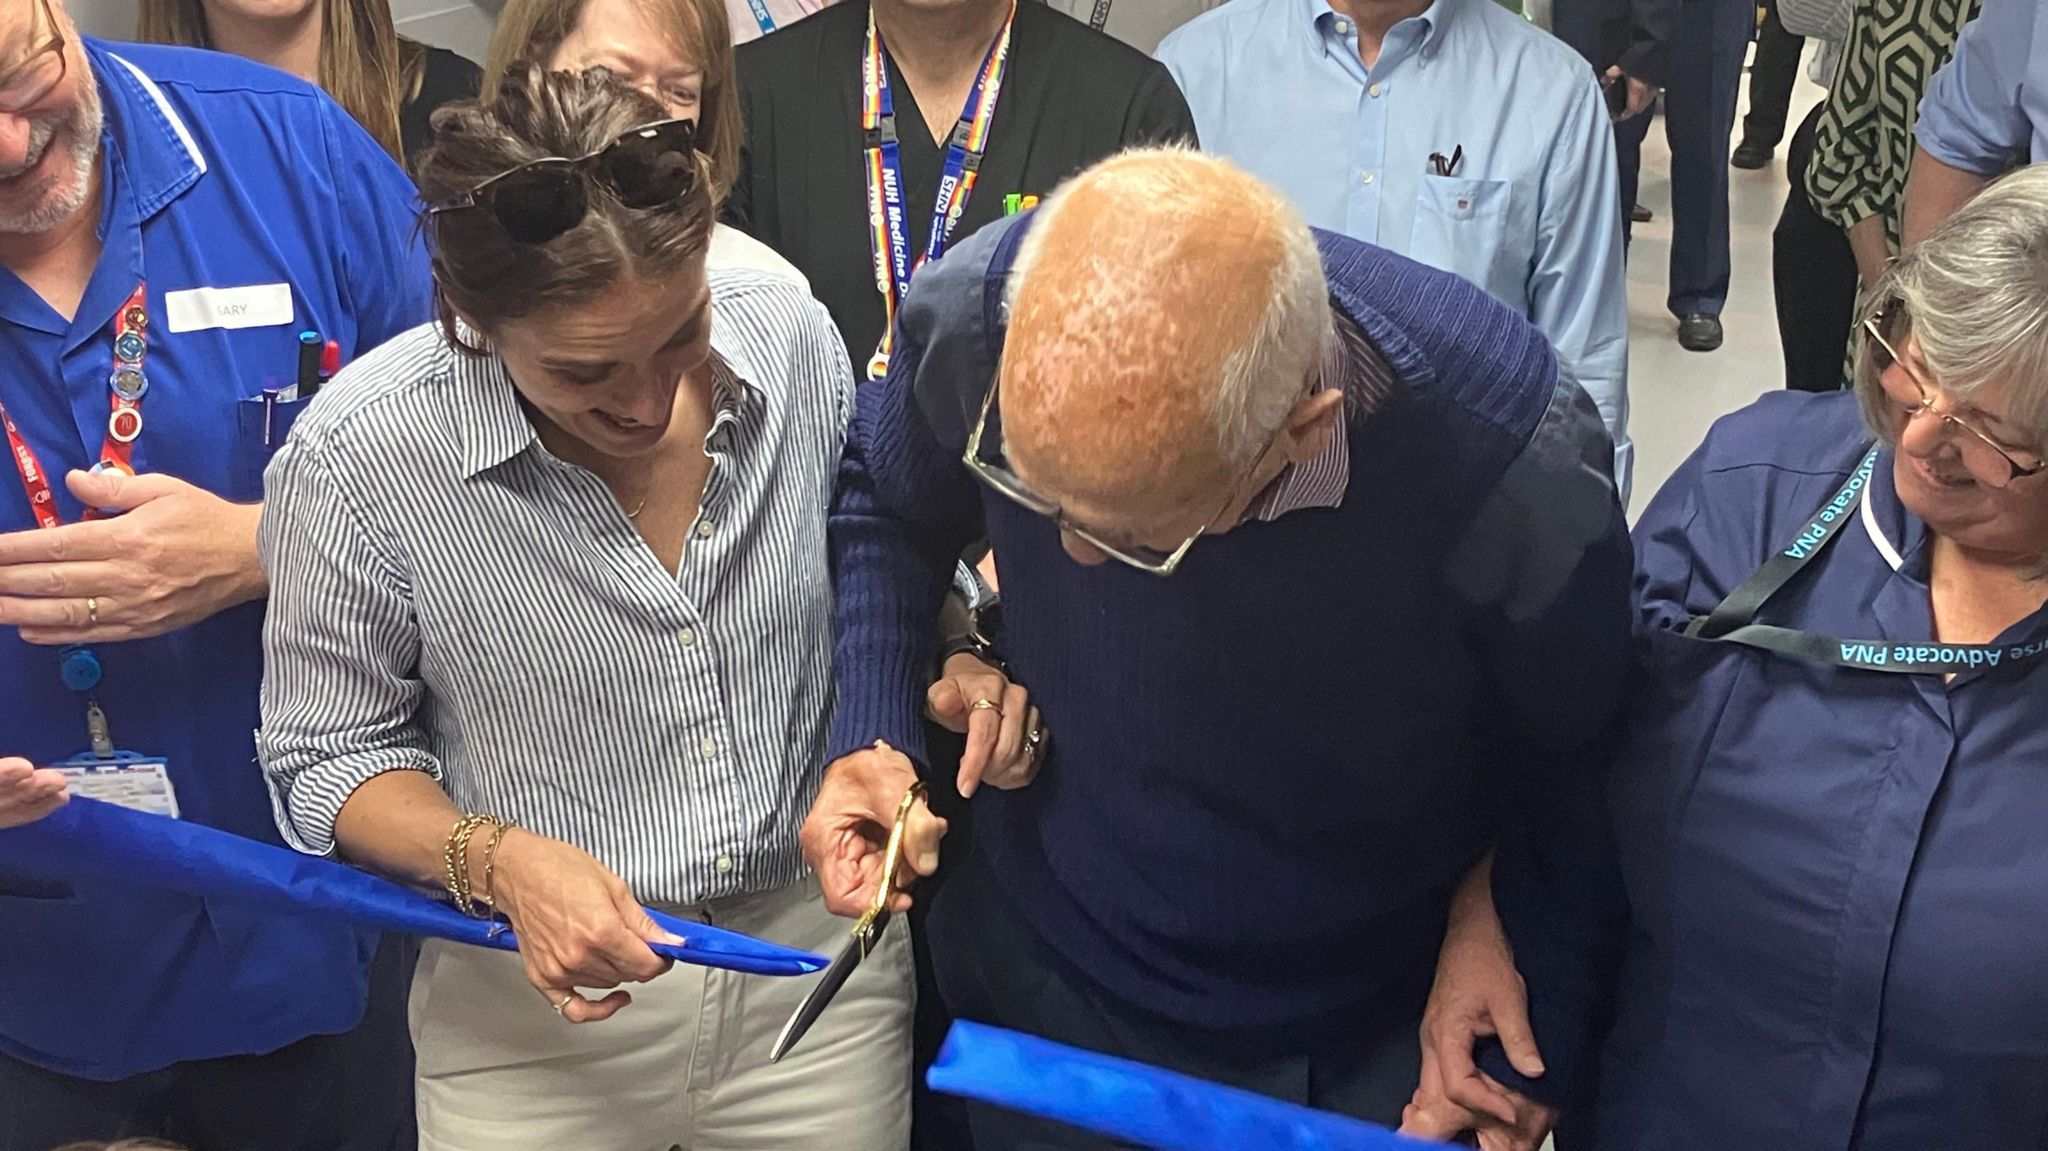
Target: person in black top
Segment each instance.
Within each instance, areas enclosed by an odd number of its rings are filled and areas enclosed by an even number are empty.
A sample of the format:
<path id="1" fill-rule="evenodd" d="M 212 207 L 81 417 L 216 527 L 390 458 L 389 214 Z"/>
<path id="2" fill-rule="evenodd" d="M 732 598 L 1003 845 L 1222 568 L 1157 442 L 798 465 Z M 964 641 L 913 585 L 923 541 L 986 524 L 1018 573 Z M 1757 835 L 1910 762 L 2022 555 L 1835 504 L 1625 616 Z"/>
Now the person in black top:
<path id="1" fill-rule="evenodd" d="M 480 67 L 455 53 L 398 36 L 387 0 L 300 0 L 296 3 L 254 0 L 140 0 L 136 36 L 140 41 L 217 49 L 250 58 L 318 84 L 408 169 L 431 141 L 430 114 L 445 103 L 478 95 L 481 82 Z"/>
<path id="2" fill-rule="evenodd" d="M 906 0 L 846 0 L 737 50 L 745 135 L 740 177 L 726 206 L 729 220 L 779 251 L 803 272 L 844 336 L 857 376 L 874 360 L 891 310 L 877 284 L 875 243 L 869 226 L 870 158 L 864 146 L 862 95 L 871 17 L 893 105 L 900 158 L 902 241 L 907 265 L 926 253 L 950 135 L 955 131 L 1006 28 L 1009 39 L 978 174 L 943 248 L 1051 190 L 1067 176 L 1126 147 L 1144 143 L 1196 142 L 1192 114 L 1164 66 L 1085 24 L 1034 2 L 1004 0 L 957 0 L 937 5 Z"/>

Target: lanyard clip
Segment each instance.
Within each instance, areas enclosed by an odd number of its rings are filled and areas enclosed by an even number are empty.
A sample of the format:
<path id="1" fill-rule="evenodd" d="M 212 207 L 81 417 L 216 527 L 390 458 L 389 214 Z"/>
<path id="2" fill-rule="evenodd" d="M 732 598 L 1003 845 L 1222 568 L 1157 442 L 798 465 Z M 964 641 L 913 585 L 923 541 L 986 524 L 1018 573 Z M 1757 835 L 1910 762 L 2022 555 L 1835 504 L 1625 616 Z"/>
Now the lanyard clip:
<path id="1" fill-rule="evenodd" d="M 96 702 L 89 702 L 86 716 L 90 744 L 92 752 L 95 756 L 104 759 L 113 759 L 117 753 L 111 736 L 109 723 L 104 712 Z"/>

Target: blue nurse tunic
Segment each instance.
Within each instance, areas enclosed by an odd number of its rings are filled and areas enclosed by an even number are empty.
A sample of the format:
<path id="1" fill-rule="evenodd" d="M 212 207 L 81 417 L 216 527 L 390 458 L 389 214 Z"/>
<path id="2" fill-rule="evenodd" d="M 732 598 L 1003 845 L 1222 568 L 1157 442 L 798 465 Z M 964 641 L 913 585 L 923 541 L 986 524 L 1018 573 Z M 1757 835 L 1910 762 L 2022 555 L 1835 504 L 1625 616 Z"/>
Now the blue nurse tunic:
<path id="1" fill-rule="evenodd" d="M 67 524 L 81 515 L 60 476 L 97 461 L 108 420 L 117 313 L 140 282 L 147 285 L 145 428 L 134 446 L 136 470 L 169 474 L 238 502 L 261 498 L 263 468 L 299 408 L 288 404 L 265 413 L 264 388 L 292 383 L 302 328 L 338 341 L 347 359 L 431 317 L 429 272 L 416 233 L 415 193 L 405 174 L 351 118 L 317 89 L 283 74 L 224 54 L 86 40 L 86 53 L 104 105 L 102 253 L 75 318 L 67 321 L 16 276 L 0 268 L 0 399 L 56 483 L 57 503 Z M 65 1074 L 111 1081 L 184 1060 L 269 1052 L 311 1035 L 350 1030 L 365 1011 L 365 968 L 377 941 L 339 923 L 262 914 L 122 885 L 82 881 L 58 886 L 0 873 L 0 1052 Z M 278 841 L 255 752 L 263 607 L 252 603 L 161 638 L 99 647 L 105 677 L 95 692 L 122 747 L 167 760 L 183 817 L 274 843 Z M 58 653 L 0 628 L 0 754 L 47 763 L 86 749 L 85 703 L 58 679 Z M 0 467 L 0 533 L 38 527 L 14 468 Z"/>
<path id="2" fill-rule="evenodd" d="M 1965 670 L 1952 679 L 1854 670 L 1680 637 L 1675 629 L 1713 607 L 1790 539 L 1842 486 L 1872 443 L 1852 396 L 1782 393 L 1723 420 L 1656 498 L 1637 527 L 1639 636 L 1652 668 L 1614 784 L 1614 822 L 1633 916 L 1615 1027 L 1605 1054 L 1597 1124 L 1602 1151 L 1729 1149 L 1768 1151 L 1911 1151 L 2048 1147 L 2048 670 L 2038 665 Z M 1898 502 L 1888 450 L 1834 545 L 1766 606 L 1759 621 L 1830 636 L 1904 644 L 1932 641 L 1928 528 Z M 2011 628 L 2000 644 L 2037 642 L 2048 629 L 2048 610 Z"/>

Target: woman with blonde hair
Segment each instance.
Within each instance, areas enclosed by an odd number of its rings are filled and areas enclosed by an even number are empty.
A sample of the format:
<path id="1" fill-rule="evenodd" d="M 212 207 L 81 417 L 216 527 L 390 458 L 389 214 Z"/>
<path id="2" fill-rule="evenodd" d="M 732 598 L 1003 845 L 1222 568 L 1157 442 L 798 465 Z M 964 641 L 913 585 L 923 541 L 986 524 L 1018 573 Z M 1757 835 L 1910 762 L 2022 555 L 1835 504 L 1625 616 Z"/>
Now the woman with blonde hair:
<path id="1" fill-rule="evenodd" d="M 398 36 L 387 0 L 298 0 L 294 5 L 256 0 L 140 0 L 137 35 L 140 41 L 216 49 L 253 59 L 320 85 L 390 153 L 406 165 L 431 141 L 430 114 L 444 103 L 477 95 L 481 77 L 476 64 L 454 53 Z"/>
<path id="2" fill-rule="evenodd" d="M 697 150 L 710 159 L 713 206 L 721 208 L 739 173 L 743 132 L 729 19 L 723 0 L 507 0 L 488 51 L 483 81 L 485 100 L 493 99 L 500 83 L 517 62 L 530 61 L 552 70 L 602 69 L 653 97 L 670 116 L 695 121 Z M 746 267 L 778 273 L 809 286 L 802 274 L 776 251 L 738 230 L 720 223 L 713 228 L 709 259 L 711 268 Z"/>

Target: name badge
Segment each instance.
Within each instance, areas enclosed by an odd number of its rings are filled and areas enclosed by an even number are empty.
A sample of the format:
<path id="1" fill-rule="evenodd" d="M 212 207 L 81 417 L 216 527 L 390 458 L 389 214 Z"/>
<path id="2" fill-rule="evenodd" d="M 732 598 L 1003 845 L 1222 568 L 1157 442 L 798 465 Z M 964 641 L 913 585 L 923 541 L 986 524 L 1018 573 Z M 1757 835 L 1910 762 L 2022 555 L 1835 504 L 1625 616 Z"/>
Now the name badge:
<path id="1" fill-rule="evenodd" d="M 52 764 L 53 768 L 64 774 L 71 794 L 120 806 L 145 813 L 178 818 L 179 808 L 169 776 L 167 760 L 122 752 L 110 759 L 86 755 Z"/>
<path id="2" fill-rule="evenodd" d="M 295 312 L 290 285 L 283 283 L 226 288 L 207 287 L 167 293 L 165 299 L 168 329 L 172 334 L 215 329 L 241 329 L 290 325 L 294 322 Z"/>

